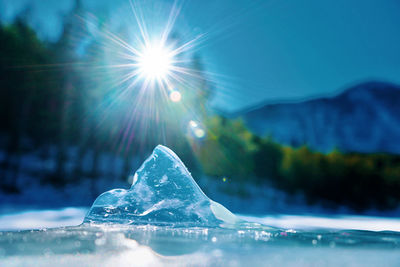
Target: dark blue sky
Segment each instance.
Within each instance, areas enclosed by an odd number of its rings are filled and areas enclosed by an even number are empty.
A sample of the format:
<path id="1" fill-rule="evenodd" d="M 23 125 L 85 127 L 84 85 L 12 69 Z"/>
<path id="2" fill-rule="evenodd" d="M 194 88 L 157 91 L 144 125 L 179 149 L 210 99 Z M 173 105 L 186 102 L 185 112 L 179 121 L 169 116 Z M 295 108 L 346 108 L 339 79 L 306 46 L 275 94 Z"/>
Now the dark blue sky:
<path id="1" fill-rule="evenodd" d="M 372 0 L 356 1 L 346 0 L 324 1 L 317 0 L 295 1 L 236 1 L 232 0 L 204 1 L 189 0 L 185 2 L 177 25 L 189 31 L 208 33 L 208 39 L 199 49 L 208 71 L 219 74 L 216 78 L 218 92 L 213 103 L 220 108 L 234 110 L 266 100 L 272 101 L 291 100 L 330 94 L 356 82 L 375 79 L 400 83 L 400 0 Z M 0 0 L 0 19 L 7 22 L 12 21 L 15 15 L 28 8 L 31 23 L 42 38 L 55 40 L 61 31 L 61 19 L 73 6 L 73 0 Z M 83 6 L 95 14 L 108 14 L 112 16 L 127 4 L 127 0 L 83 0 Z"/>

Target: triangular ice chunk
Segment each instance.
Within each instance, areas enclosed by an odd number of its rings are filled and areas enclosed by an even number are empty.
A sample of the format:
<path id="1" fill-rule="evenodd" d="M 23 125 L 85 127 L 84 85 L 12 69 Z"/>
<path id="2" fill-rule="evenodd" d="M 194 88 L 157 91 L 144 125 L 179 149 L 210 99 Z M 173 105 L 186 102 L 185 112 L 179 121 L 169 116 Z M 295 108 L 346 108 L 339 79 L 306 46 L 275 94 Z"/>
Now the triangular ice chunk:
<path id="1" fill-rule="evenodd" d="M 132 186 L 129 190 L 121 189 L 115 189 L 101 194 L 95 201 L 83 222 L 106 223 L 137 224 L 145 224 L 207 226 L 219 226 L 222 224 L 234 224 L 239 220 L 233 214 L 221 205 L 209 199 L 202 191 L 196 183 L 182 162 L 173 151 L 164 146 L 159 145 L 154 150 L 152 154 L 142 165 L 135 174 Z"/>

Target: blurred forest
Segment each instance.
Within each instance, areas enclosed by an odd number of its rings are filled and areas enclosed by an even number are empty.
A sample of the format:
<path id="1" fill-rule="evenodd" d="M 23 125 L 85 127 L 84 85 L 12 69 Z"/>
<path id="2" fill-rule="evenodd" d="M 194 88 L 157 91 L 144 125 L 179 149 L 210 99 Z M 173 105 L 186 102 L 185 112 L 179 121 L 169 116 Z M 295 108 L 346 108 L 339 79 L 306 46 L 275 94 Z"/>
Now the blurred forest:
<path id="1" fill-rule="evenodd" d="M 197 153 L 204 171 L 208 175 L 215 177 L 225 177 L 245 183 L 249 182 L 257 184 L 269 183 L 292 194 L 301 193 L 306 196 L 307 201 L 311 204 L 323 201 L 329 205 L 342 205 L 360 211 L 370 208 L 381 209 L 393 209 L 399 205 L 400 195 L 400 156 L 387 154 L 375 154 L 345 153 L 335 150 L 327 154 L 311 150 L 306 146 L 295 148 L 278 144 L 268 137 L 262 138 L 252 134 L 246 127 L 241 120 L 231 120 L 217 116 L 207 120 L 207 126 L 210 133 Z"/>
<path id="2" fill-rule="evenodd" d="M 76 24 L 66 20 L 63 35 L 57 43 L 45 43 L 37 38 L 35 32 L 21 19 L 10 25 L 1 25 L 0 33 L 0 188 L 6 194 L 19 194 L 25 175 L 35 178 L 38 183 L 60 187 L 86 179 L 95 183 L 100 176 L 125 181 L 157 144 L 162 143 L 172 148 L 182 159 L 194 175 L 205 175 L 219 179 L 223 177 L 241 183 L 263 184 L 267 183 L 293 194 L 302 192 L 310 203 L 325 201 L 334 205 L 344 205 L 360 211 L 369 208 L 385 209 L 396 208 L 400 199 L 400 156 L 385 154 L 342 153 L 336 150 L 326 154 L 313 151 L 305 146 L 297 148 L 280 145 L 268 137 L 257 136 L 248 130 L 243 121 L 230 119 L 213 113 L 207 104 L 212 94 L 212 86 L 206 82 L 205 76 L 192 79 L 197 90 L 181 89 L 185 104 L 177 104 L 153 95 L 153 99 L 160 99 L 156 107 L 149 107 L 129 99 L 137 97 L 134 93 L 113 105 L 108 105 L 115 98 L 116 90 L 111 84 L 113 71 L 99 70 L 104 56 L 98 41 L 92 44 L 84 55 L 77 55 L 74 38 L 77 34 Z M 205 138 L 194 138 L 186 123 L 193 118 L 200 122 L 206 131 Z M 191 65 L 201 71 L 201 58 L 193 54 Z M 141 112 L 132 114 L 132 102 Z M 26 168 L 32 164 L 40 165 L 27 172 Z"/>

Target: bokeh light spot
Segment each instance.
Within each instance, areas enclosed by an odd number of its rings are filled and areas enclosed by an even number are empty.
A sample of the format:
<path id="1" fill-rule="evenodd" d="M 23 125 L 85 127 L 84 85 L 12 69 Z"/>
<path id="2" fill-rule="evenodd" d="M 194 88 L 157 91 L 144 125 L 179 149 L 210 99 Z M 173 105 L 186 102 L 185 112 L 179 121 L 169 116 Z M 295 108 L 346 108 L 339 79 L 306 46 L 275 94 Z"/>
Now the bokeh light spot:
<path id="1" fill-rule="evenodd" d="M 193 128 L 198 127 L 198 123 L 192 120 L 188 123 L 191 125 L 189 126 Z"/>
<path id="2" fill-rule="evenodd" d="M 201 127 L 199 123 L 193 120 L 190 120 L 189 123 L 189 128 L 192 134 L 195 138 L 201 139 L 205 137 L 206 135 L 206 131 Z"/>
<path id="3" fill-rule="evenodd" d="M 169 96 L 171 101 L 176 102 L 182 101 L 181 100 L 182 97 L 180 92 L 176 90 L 175 90 L 171 92 Z"/>
<path id="4" fill-rule="evenodd" d="M 198 128 L 194 130 L 194 133 L 197 138 L 203 138 L 205 135 L 205 131 L 203 129 L 199 128 Z"/>

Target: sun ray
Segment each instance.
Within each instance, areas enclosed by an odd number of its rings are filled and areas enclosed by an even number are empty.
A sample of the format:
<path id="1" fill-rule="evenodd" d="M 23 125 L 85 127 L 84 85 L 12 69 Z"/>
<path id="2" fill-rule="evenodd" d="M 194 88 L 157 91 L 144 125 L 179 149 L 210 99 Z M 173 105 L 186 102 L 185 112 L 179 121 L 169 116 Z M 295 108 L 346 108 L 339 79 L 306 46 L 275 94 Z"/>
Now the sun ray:
<path id="1" fill-rule="evenodd" d="M 156 16 L 147 19 L 138 1 L 129 1 L 130 8 L 134 23 L 118 34 L 113 32 L 105 24 L 101 28 L 93 27 L 100 38 L 99 45 L 104 47 L 103 53 L 104 61 L 95 62 L 94 69 L 99 71 L 99 75 L 109 75 L 109 88 L 105 89 L 110 92 L 108 99 L 97 110 L 101 112 L 113 114 L 119 109 L 124 111 L 120 124 L 122 128 L 118 130 L 121 138 L 113 145 L 120 151 L 125 151 L 134 142 L 140 146 L 146 146 L 146 139 L 157 136 L 163 140 L 167 138 L 166 128 L 170 127 L 166 121 L 179 117 L 174 112 L 180 113 L 179 118 L 188 120 L 187 116 L 194 120 L 200 120 L 195 110 L 197 106 L 192 102 L 199 93 L 201 83 L 196 80 L 208 80 L 203 71 L 192 64 L 196 48 L 205 40 L 206 34 L 198 34 L 184 43 L 180 41 L 172 34 L 182 6 L 176 1 L 171 5 L 166 21 Z M 100 121 L 106 123 L 111 121 L 105 118 L 109 115 L 105 114 Z M 159 23 L 153 27 L 147 23 Z M 154 30 L 161 26 L 161 31 Z M 164 118 L 168 115 L 172 118 Z M 184 132 L 186 126 L 182 126 Z M 87 23 L 93 24 L 92 20 Z"/>

